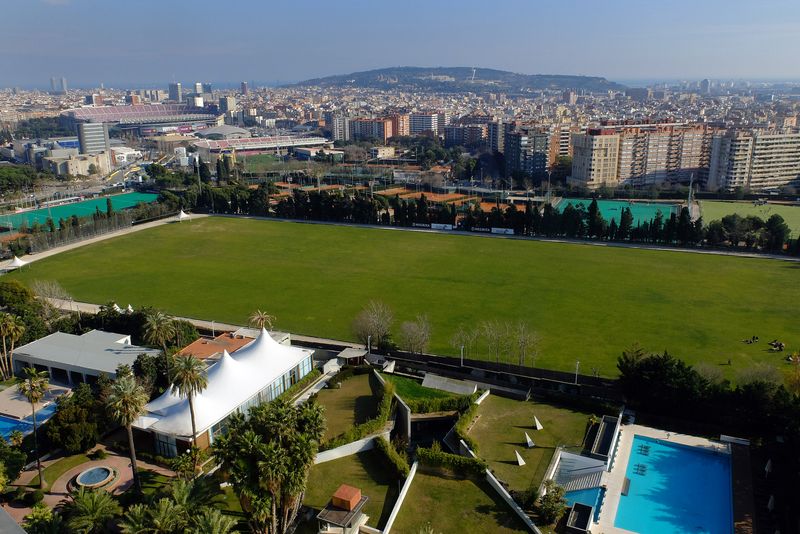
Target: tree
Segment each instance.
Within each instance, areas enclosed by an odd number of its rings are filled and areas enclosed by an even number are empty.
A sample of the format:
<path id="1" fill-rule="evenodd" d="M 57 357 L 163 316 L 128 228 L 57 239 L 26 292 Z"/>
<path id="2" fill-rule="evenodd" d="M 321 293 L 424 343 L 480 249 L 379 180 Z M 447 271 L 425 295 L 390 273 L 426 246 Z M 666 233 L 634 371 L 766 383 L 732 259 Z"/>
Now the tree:
<path id="1" fill-rule="evenodd" d="M 518 357 L 518 365 L 522 366 L 526 365 L 526 359 L 529 355 L 535 358 L 538 353 L 539 338 L 535 332 L 529 329 L 528 325 L 520 320 L 514 329 L 514 337 L 513 341 Z"/>
<path id="2" fill-rule="evenodd" d="M 205 390 L 208 384 L 205 364 L 191 354 L 185 354 L 177 357 L 174 363 L 172 392 L 188 399 L 189 404 L 192 428 L 192 444 L 194 444 L 196 439 L 197 433 L 193 400 L 195 396 Z"/>
<path id="3" fill-rule="evenodd" d="M 194 517 L 190 531 L 191 534 L 229 534 L 233 532 L 237 522 L 234 518 L 223 515 L 217 508 L 204 508 L 199 514 Z"/>
<path id="4" fill-rule="evenodd" d="M 94 175 L 98 173 L 98 169 L 96 165 L 93 163 L 89 165 L 88 170 L 89 175 Z"/>
<path id="5" fill-rule="evenodd" d="M 207 163 L 200 159 L 198 171 L 200 178 L 202 182 L 207 183 L 211 182 L 211 174 L 209 169 Z"/>
<path id="6" fill-rule="evenodd" d="M 103 410 L 95 398 L 91 388 L 88 384 L 84 383 L 78 386 L 70 396 L 62 396 L 57 399 L 57 409 L 46 428 L 48 437 L 51 442 L 60 444 L 68 452 L 73 453 L 84 452 L 96 444 L 100 437 L 99 427 L 103 422 L 101 416 Z"/>
<path id="7" fill-rule="evenodd" d="M 607 226 L 607 224 L 601 213 L 596 199 L 592 199 L 587 212 L 588 222 L 588 227 L 587 229 L 588 237 L 598 238 L 604 236 Z"/>
<path id="8" fill-rule="evenodd" d="M 38 446 L 38 427 L 36 417 L 36 405 L 45 395 L 49 388 L 49 374 L 45 371 L 38 371 L 32 367 L 27 367 L 23 369 L 23 377 L 19 378 L 17 382 L 17 389 L 20 394 L 26 398 L 31 405 L 34 442 L 34 449 L 36 457 L 37 469 L 39 477 L 39 487 L 43 489 L 44 485 L 43 474 Z"/>
<path id="9" fill-rule="evenodd" d="M 399 339 L 401 348 L 412 353 L 417 354 L 427 351 L 430 340 L 431 330 L 427 316 L 423 315 L 418 315 L 414 321 L 407 321 L 401 324 Z"/>
<path id="10" fill-rule="evenodd" d="M 106 197 L 106 216 L 110 218 L 112 216 L 113 212 L 113 206 L 112 201 L 110 197 Z"/>
<path id="11" fill-rule="evenodd" d="M 565 489 L 558 485 L 551 479 L 544 482 L 544 493 L 539 500 L 539 504 L 537 508 L 538 512 L 542 519 L 547 524 L 552 524 L 557 522 L 563 513 L 567 503 L 564 497 Z"/>
<path id="12" fill-rule="evenodd" d="M 90 534 L 106 532 L 111 521 L 121 514 L 122 510 L 118 502 L 106 491 L 81 488 L 71 493 L 69 500 L 62 503 L 62 512 L 67 519 L 67 525 L 70 531 L 85 534 Z"/>
<path id="13" fill-rule="evenodd" d="M 15 343 L 23 336 L 26 330 L 24 322 L 19 317 L 6 313 L 0 313 L 0 337 L 2 337 L 2 359 L 0 367 L 1 373 L 4 379 L 10 379 L 13 375 L 13 355 Z"/>
<path id="14" fill-rule="evenodd" d="M 40 502 L 33 506 L 31 513 L 25 516 L 23 525 L 27 534 L 63 534 L 66 530 L 66 526 L 62 518 L 59 514 L 54 514 L 52 510 L 44 503 Z"/>
<path id="15" fill-rule="evenodd" d="M 788 242 L 791 233 L 790 229 L 782 217 L 778 214 L 773 214 L 768 219 L 765 224 L 764 248 L 771 252 L 782 252 L 784 244 Z"/>
<path id="16" fill-rule="evenodd" d="M 142 386 L 138 384 L 133 376 L 124 376 L 117 379 L 112 386 L 106 402 L 109 410 L 115 419 L 126 428 L 130 450 L 131 466 L 136 491 L 141 492 L 141 486 L 137 469 L 135 448 L 132 429 L 133 422 L 143 413 L 148 397 Z"/>
<path id="17" fill-rule="evenodd" d="M 623 208 L 620 217 L 620 221 L 619 226 L 617 230 L 617 235 L 619 240 L 626 240 L 630 237 L 631 231 L 633 227 L 633 217 L 630 208 Z"/>
<path id="18" fill-rule="evenodd" d="M 323 413 L 320 405 L 313 401 L 296 406 L 282 399 L 251 408 L 247 418 L 242 414 L 233 415 L 230 419 L 228 432 L 215 440 L 213 451 L 223 473 L 231 483 L 248 518 L 252 531 L 261 534 L 285 534 L 295 520 L 304 496 L 308 473 L 312 464 L 325 428 Z"/>
<path id="19" fill-rule="evenodd" d="M 380 346 L 388 341 L 391 327 L 394 317 L 392 310 L 385 303 L 375 300 L 371 300 L 359 313 L 354 320 L 353 325 L 353 331 L 359 341 L 368 346 L 368 350 L 374 345 Z"/>
<path id="20" fill-rule="evenodd" d="M 167 382 L 171 384 L 170 373 L 170 364 L 168 350 L 168 342 L 174 338 L 176 334 L 176 328 L 173 319 L 164 313 L 158 310 L 154 310 L 146 316 L 144 327 L 144 338 L 147 343 L 158 346 L 162 348 L 167 378 Z"/>
<path id="21" fill-rule="evenodd" d="M 271 330 L 273 326 L 273 322 L 275 321 L 275 317 L 257 308 L 249 317 L 249 322 L 251 326 L 260 329 L 267 329 Z"/>

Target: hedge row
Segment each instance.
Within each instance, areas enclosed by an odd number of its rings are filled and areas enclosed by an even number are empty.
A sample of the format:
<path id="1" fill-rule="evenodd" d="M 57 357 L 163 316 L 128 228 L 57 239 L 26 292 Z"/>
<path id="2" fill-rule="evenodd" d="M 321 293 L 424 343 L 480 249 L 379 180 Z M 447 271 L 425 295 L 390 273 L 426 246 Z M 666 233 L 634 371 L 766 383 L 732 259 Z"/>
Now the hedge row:
<path id="1" fill-rule="evenodd" d="M 373 369 L 368 365 L 361 365 L 359 366 L 345 366 L 335 375 L 329 379 L 327 388 L 336 388 L 340 387 L 341 383 L 350 378 L 356 375 L 368 374 Z"/>
<path id="2" fill-rule="evenodd" d="M 432 398 L 413 400 L 404 400 L 413 413 L 427 413 L 447 411 L 457 411 L 462 412 L 468 409 L 473 402 L 478 398 L 478 393 L 470 395 L 466 395 L 455 397 Z"/>
<path id="3" fill-rule="evenodd" d="M 382 390 L 379 404 L 378 413 L 375 418 L 353 427 L 344 433 L 339 435 L 320 445 L 320 450 L 329 450 L 363 438 L 380 430 L 384 427 L 390 417 L 393 397 L 395 391 L 393 384 L 387 382 L 384 386 L 376 386 Z"/>
<path id="4" fill-rule="evenodd" d="M 405 456 L 399 453 L 391 443 L 382 436 L 375 438 L 376 449 L 382 453 L 384 457 L 392 466 L 397 477 L 404 479 L 409 475 L 410 467 Z"/>
<path id="5" fill-rule="evenodd" d="M 486 472 L 487 466 L 486 462 L 480 459 L 443 452 L 437 441 L 429 448 L 418 447 L 416 451 L 418 461 L 425 465 L 444 468 L 462 475 L 481 475 Z"/>
<path id="6" fill-rule="evenodd" d="M 456 422 L 454 428 L 456 435 L 465 442 L 472 451 L 476 454 L 478 453 L 478 447 L 476 442 L 469 436 L 467 431 L 470 424 L 475 417 L 476 417 L 479 406 L 473 402 L 460 416 Z"/>
<path id="7" fill-rule="evenodd" d="M 291 399 L 315 380 L 323 373 L 317 368 L 313 369 L 299 381 L 279 395 L 278 398 L 284 398 Z"/>

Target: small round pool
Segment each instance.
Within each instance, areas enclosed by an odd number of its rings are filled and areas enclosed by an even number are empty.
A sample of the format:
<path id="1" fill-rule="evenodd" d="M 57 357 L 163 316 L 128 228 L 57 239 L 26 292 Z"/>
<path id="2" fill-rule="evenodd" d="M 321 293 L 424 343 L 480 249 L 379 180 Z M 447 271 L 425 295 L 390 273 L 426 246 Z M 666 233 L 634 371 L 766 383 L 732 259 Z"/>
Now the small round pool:
<path id="1" fill-rule="evenodd" d="M 111 468 L 104 466 L 98 466 L 85 470 L 78 475 L 75 480 L 77 486 L 89 488 L 98 488 L 103 486 L 110 482 L 114 477 L 114 472 Z"/>

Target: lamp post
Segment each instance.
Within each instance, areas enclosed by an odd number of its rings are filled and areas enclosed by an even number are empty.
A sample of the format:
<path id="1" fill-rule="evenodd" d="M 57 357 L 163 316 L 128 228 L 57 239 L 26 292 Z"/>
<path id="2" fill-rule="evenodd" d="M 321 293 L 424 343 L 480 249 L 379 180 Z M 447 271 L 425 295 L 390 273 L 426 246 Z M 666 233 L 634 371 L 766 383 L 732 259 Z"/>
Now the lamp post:
<path id="1" fill-rule="evenodd" d="M 576 361 L 575 380 L 575 384 L 578 384 L 578 375 L 580 362 L 578 361 Z"/>
<path id="2" fill-rule="evenodd" d="M 463 361 L 464 359 L 464 345 L 462 344 L 460 348 L 460 364 L 462 368 L 464 365 Z"/>
<path id="3" fill-rule="evenodd" d="M 371 353 L 371 335 L 368 335 L 367 341 L 367 345 L 368 355 L 372 354 Z"/>

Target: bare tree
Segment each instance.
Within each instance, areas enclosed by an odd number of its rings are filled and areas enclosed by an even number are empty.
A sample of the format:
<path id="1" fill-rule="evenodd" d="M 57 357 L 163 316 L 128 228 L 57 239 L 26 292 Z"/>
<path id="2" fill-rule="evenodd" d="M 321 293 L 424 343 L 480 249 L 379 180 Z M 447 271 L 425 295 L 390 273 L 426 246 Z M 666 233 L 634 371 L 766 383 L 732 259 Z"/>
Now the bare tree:
<path id="1" fill-rule="evenodd" d="M 32 281 L 30 285 L 31 291 L 38 297 L 44 308 L 45 315 L 43 318 L 48 326 L 58 319 L 61 315 L 53 300 L 65 302 L 69 302 L 71 307 L 74 298 L 55 280 L 41 280 L 37 279 Z"/>
<path id="2" fill-rule="evenodd" d="M 414 321 L 407 321 L 402 323 L 399 336 L 400 346 L 404 349 L 414 354 L 418 354 L 426 351 L 428 347 L 430 339 L 430 324 L 426 315 L 418 315 Z"/>
<path id="3" fill-rule="evenodd" d="M 532 362 L 538 356 L 539 338 L 537 334 L 529 328 L 527 324 L 519 320 L 514 330 L 514 343 L 518 358 L 518 365 L 522 366 L 526 365 L 526 358 L 530 355 Z"/>
<path id="4" fill-rule="evenodd" d="M 496 363 L 499 363 L 499 358 L 502 351 L 503 326 L 497 321 L 484 321 L 481 325 L 481 332 L 484 339 L 486 340 L 489 356 L 494 356 Z"/>
<path id="5" fill-rule="evenodd" d="M 374 300 L 368 303 L 359 313 L 355 318 L 352 325 L 353 331 L 357 339 L 365 345 L 369 345 L 370 350 L 373 345 L 377 346 L 388 339 L 394 318 L 393 312 L 386 304 L 380 301 Z"/>

